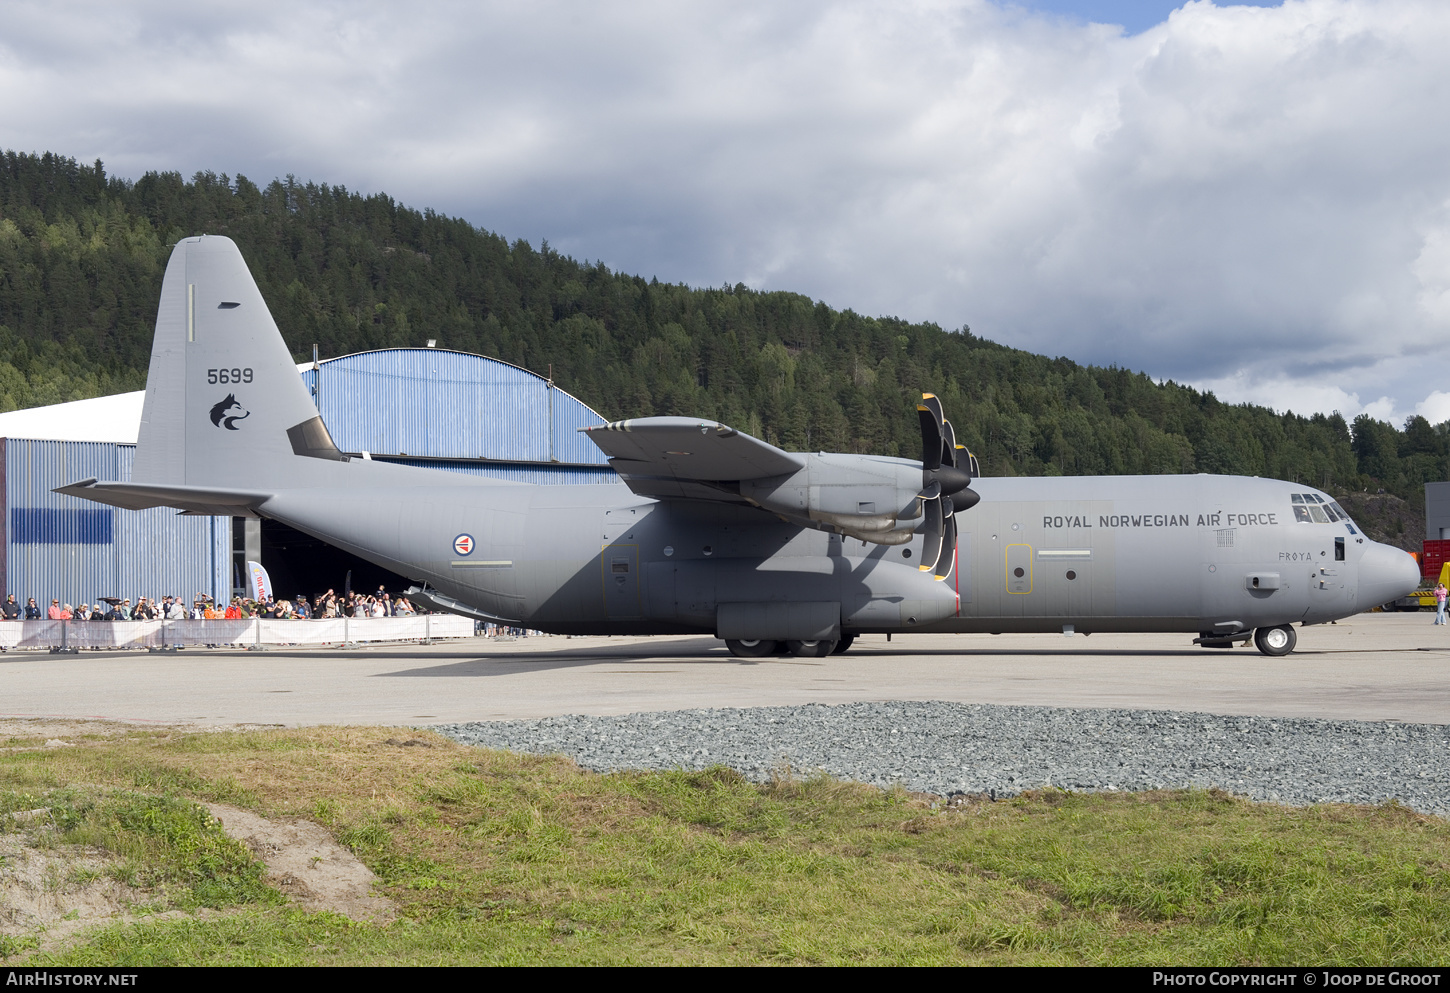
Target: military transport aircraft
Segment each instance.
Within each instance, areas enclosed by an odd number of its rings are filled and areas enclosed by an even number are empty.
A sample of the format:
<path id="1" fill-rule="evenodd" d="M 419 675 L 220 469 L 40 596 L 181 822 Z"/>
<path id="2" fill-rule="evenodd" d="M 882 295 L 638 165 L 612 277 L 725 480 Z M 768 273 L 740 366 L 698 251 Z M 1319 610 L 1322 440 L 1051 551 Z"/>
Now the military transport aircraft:
<path id="1" fill-rule="evenodd" d="M 418 582 L 414 599 L 463 614 L 558 633 L 715 634 L 738 656 L 831 654 L 864 633 L 1182 631 L 1207 648 L 1253 641 L 1267 655 L 1284 655 L 1295 645 L 1294 626 L 1338 619 L 1408 594 L 1420 577 L 1411 555 L 1367 539 L 1333 500 L 1310 486 L 1266 479 L 1208 475 L 983 479 L 930 394 L 919 405 L 923 459 L 787 452 L 717 422 L 679 417 L 644 417 L 586 429 L 627 485 L 522 485 L 348 457 L 336 449 L 236 245 L 224 236 L 186 238 L 173 251 L 164 279 L 132 482 L 74 482 L 58 491 L 130 510 L 168 505 L 190 514 L 260 516 L 275 519 Z"/>

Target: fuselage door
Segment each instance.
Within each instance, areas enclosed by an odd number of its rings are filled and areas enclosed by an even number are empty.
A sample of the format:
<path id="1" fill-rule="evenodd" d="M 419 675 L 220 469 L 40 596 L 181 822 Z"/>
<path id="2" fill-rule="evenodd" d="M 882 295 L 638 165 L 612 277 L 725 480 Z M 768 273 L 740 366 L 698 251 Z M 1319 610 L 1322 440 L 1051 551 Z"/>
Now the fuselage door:
<path id="1" fill-rule="evenodd" d="M 1023 543 L 1007 544 L 1006 551 L 1006 591 L 1010 594 L 1030 594 L 1033 590 L 1033 546 Z"/>
<path id="2" fill-rule="evenodd" d="M 639 579 L 639 556 L 634 531 L 643 516 L 638 508 L 610 509 L 604 512 L 601 533 L 602 540 L 600 558 L 602 589 L 605 616 L 609 619 L 637 618 L 642 615 Z"/>

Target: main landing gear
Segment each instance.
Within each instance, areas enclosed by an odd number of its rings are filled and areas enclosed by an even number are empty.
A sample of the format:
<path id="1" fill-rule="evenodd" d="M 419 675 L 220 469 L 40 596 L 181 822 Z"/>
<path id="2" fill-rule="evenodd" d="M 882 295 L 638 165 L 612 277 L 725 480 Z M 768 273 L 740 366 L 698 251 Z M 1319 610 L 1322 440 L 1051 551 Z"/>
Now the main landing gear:
<path id="1" fill-rule="evenodd" d="M 736 657 L 747 658 L 758 658 L 767 657 L 779 654 L 779 642 L 771 640 L 752 639 L 742 640 L 733 640 L 727 639 L 725 643 L 730 652 Z"/>
<path id="2" fill-rule="evenodd" d="M 841 654 L 848 650 L 856 636 L 847 634 L 836 640 L 797 640 L 781 641 L 762 639 L 726 640 L 726 646 L 734 656 L 744 658 L 762 658 L 785 654 L 806 658 L 823 658 L 833 654 Z"/>

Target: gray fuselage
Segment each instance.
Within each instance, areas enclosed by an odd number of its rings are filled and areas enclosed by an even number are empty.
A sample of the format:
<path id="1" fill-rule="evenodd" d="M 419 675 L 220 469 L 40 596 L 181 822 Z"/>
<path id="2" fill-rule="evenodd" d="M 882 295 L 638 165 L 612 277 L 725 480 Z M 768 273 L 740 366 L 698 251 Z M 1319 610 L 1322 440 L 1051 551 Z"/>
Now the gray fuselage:
<path id="1" fill-rule="evenodd" d="M 842 633 L 930 631 L 1156 631 L 1231 632 L 1294 622 L 1318 623 L 1354 614 L 1399 595 L 1419 578 L 1411 556 L 1372 541 L 1350 522 L 1297 521 L 1294 500 L 1329 499 L 1312 487 L 1255 477 L 1181 476 L 978 479 L 979 505 L 956 516 L 960 535 L 955 568 L 944 582 L 918 569 L 920 537 L 897 547 L 873 544 L 784 522 L 759 509 L 700 501 L 653 501 L 619 486 L 458 485 L 359 490 L 355 495 L 281 491 L 261 512 L 418 580 L 493 617 L 556 633 L 717 633 L 726 605 L 838 604 Z"/>

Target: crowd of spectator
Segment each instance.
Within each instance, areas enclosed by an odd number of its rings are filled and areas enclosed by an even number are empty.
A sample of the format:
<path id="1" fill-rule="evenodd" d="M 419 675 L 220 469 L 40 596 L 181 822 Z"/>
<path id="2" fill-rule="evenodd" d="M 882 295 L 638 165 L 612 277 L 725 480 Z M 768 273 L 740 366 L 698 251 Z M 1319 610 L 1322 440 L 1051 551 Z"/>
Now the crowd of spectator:
<path id="1" fill-rule="evenodd" d="M 428 612 L 416 608 L 403 596 L 389 593 L 381 585 L 374 594 L 345 593 L 339 596 L 332 588 L 310 600 L 304 594 L 291 599 L 234 597 L 227 603 L 219 603 L 209 595 L 197 593 L 189 606 L 181 596 L 168 595 L 158 598 L 138 597 L 134 603 L 130 598 L 99 597 L 95 604 L 81 604 L 78 608 L 54 598 L 44 611 L 33 596 L 22 606 L 13 594 L 7 597 L 0 614 L 3 620 L 46 619 L 89 621 L 170 620 L 221 620 L 258 618 L 291 620 L 353 618 L 406 617 Z M 477 633 L 486 637 L 510 639 L 540 634 L 525 627 L 478 621 Z"/>
<path id="2" fill-rule="evenodd" d="M 209 620 L 262 618 L 273 619 L 296 619 L 365 618 L 411 616 L 419 613 L 405 597 L 388 593 L 381 585 L 375 594 L 365 595 L 350 591 L 340 596 L 331 588 L 311 601 L 303 594 L 293 599 L 233 597 L 229 603 L 220 603 L 207 594 L 197 593 L 189 607 L 182 597 L 170 594 L 159 598 L 138 597 L 134 604 L 130 598 L 98 597 L 95 604 L 82 603 L 78 608 L 54 598 L 45 612 L 31 596 L 22 608 L 14 594 L 8 596 L 0 615 L 5 620 L 38 619 L 94 621 L 166 620 L 201 619 Z"/>
<path id="3" fill-rule="evenodd" d="M 479 621 L 476 625 L 476 633 L 485 637 L 494 638 L 526 638 L 532 635 L 542 635 L 539 631 L 521 626 Z"/>

